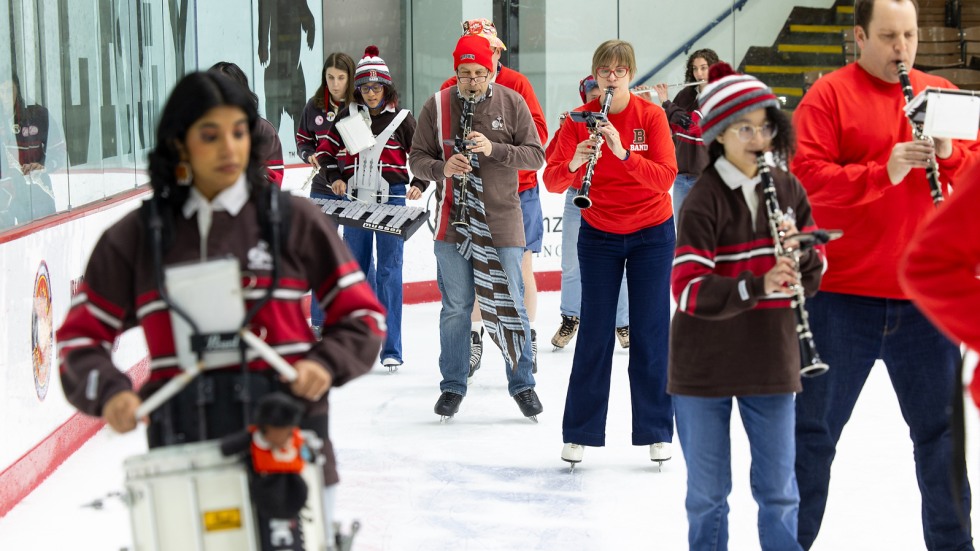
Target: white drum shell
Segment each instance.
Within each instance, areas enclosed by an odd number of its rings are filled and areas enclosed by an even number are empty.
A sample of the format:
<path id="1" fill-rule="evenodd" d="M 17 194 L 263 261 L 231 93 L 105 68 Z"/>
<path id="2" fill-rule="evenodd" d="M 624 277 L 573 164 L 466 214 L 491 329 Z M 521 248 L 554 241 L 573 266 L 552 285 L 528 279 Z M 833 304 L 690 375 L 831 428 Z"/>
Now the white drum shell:
<path id="1" fill-rule="evenodd" d="M 153 449 L 142 455 L 125 459 L 126 484 L 133 534 L 133 551 L 261 551 L 256 524 L 257 520 L 250 498 L 246 466 L 239 456 L 226 457 L 221 454 L 218 441 L 209 441 Z M 307 463 L 302 475 L 310 490 L 306 508 L 301 513 L 306 551 L 327 551 L 322 498 L 323 481 L 320 466 Z M 240 520 L 239 526 L 207 527 L 204 522 L 207 514 L 233 516 L 236 511 Z"/>

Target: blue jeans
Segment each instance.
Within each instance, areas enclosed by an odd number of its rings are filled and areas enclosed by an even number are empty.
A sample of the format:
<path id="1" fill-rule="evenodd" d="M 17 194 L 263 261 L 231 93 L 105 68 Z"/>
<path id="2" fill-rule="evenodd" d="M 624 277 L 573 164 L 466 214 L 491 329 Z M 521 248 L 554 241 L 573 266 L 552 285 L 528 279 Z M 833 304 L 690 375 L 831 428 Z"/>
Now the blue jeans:
<path id="1" fill-rule="evenodd" d="M 685 503 L 689 525 L 688 540 L 690 550 L 724 550 L 728 548 L 728 496 L 732 489 L 730 431 L 732 407 L 732 397 L 713 398 L 673 395 L 678 434 L 687 468 L 687 495 Z M 794 396 L 790 394 L 736 397 L 751 451 L 750 482 L 753 496 L 758 505 L 758 531 L 762 550 L 784 551 L 802 549 L 797 542 L 797 515 L 799 507 L 799 496 L 794 469 Z"/>
<path id="2" fill-rule="evenodd" d="M 573 204 L 573 199 L 577 193 L 576 189 L 570 187 L 566 194 L 562 226 L 561 265 L 562 270 L 560 311 L 562 315 L 580 317 L 581 309 L 582 288 L 578 254 L 578 240 L 581 223 L 581 209 Z M 616 328 L 630 325 L 629 317 L 627 281 L 624 273 L 619 292 L 616 314 Z"/>
<path id="3" fill-rule="evenodd" d="M 439 365 L 442 376 L 440 389 L 465 396 L 469 371 L 471 316 L 475 299 L 475 287 L 472 262 L 462 257 L 455 244 L 437 240 L 433 243 L 437 264 L 437 283 L 442 296 L 442 306 L 440 314 L 440 347 Z M 523 299 L 524 287 L 521 269 L 521 263 L 524 251 L 523 247 L 501 247 L 496 250 L 508 279 L 510 293 L 521 320 L 526 337 L 516 371 L 505 364 L 509 395 L 513 396 L 535 386 L 532 370 L 530 327 Z"/>
<path id="4" fill-rule="evenodd" d="M 544 234 L 543 219 L 543 214 L 540 199 L 540 186 L 536 186 L 519 193 L 526 244 L 524 249 L 536 253 L 540 253 L 542 249 L 543 238 Z"/>
<path id="5" fill-rule="evenodd" d="M 679 219 L 679 215 L 682 204 L 688 194 L 698 178 L 699 177 L 689 174 L 678 174 L 675 178 L 673 186 L 673 191 L 672 202 L 675 221 Z"/>
<path id="6" fill-rule="evenodd" d="M 960 355 L 958 347 L 945 338 L 909 301 L 821 292 L 806 303 L 811 327 L 818 350 L 831 369 L 825 375 L 803 379 L 803 390 L 796 402 L 797 421 L 796 434 L 797 450 L 796 471 L 800 489 L 799 542 L 808 550 L 817 536 L 826 506 L 832 461 L 835 456 L 837 443 L 872 367 L 878 358 L 884 361 L 913 443 L 916 474 L 922 500 L 922 519 L 925 543 L 928 550 L 973 549 L 970 533 L 959 526 L 950 489 L 951 441 L 949 409 Z M 962 509 L 968 519 L 970 512 L 970 492 L 968 483 L 964 483 Z M 879 506 L 892 506 L 879 500 Z"/>
<path id="7" fill-rule="evenodd" d="M 324 314 L 315 297 L 311 302 L 311 324 L 321 328 L 324 324 Z M 345 199 L 344 197 L 333 194 L 323 194 L 310 191 L 310 199 Z M 375 289 L 375 280 L 376 276 L 373 264 L 371 264 L 368 271 L 365 273 L 367 281 Z M 346 235 L 347 229 L 342 230 Z"/>
<path id="8" fill-rule="evenodd" d="M 404 249 L 404 241 L 401 237 L 347 226 L 344 230 L 344 239 L 365 274 L 375 273 L 368 280 L 382 305 L 386 310 L 387 335 L 381 351 L 380 357 L 382 361 L 390 358 L 402 362 L 402 343 L 401 336 L 403 293 L 402 280 Z M 388 192 L 392 195 L 405 195 L 405 184 L 391 184 Z M 387 204 L 405 206 L 405 197 L 397 197 L 388 199 Z M 377 264 L 375 265 L 373 255 L 376 240 L 377 246 Z"/>
<path id="9" fill-rule="evenodd" d="M 631 342 L 628 370 L 632 408 L 632 444 L 639 445 L 673 441 L 673 414 L 670 396 L 666 393 L 668 340 L 670 317 L 670 279 L 675 239 L 673 220 L 669 221 L 628 234 L 614 234 L 597 230 L 583 220 L 580 230 L 578 246 L 583 288 L 590 290 L 582 296 L 582 314 L 578 340 L 590 346 L 576 346 L 568 387 L 563 422 L 563 442 L 592 446 L 604 446 L 613 352 L 615 344 L 615 312 L 624 266 L 630 290 L 631 334 L 637 335 Z"/>

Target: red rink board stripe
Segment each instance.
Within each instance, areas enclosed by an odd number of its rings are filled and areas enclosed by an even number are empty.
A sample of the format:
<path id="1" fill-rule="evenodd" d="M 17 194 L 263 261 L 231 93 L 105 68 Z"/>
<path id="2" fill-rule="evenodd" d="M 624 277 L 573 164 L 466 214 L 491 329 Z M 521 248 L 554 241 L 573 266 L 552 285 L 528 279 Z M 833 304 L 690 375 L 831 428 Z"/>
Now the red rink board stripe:
<path id="1" fill-rule="evenodd" d="M 4 516 L 33 491 L 65 461 L 98 432 L 104 425 L 104 421 L 77 412 L 29 451 L 0 473 L 0 519 Z M 441 297 L 436 280 L 404 283 L 403 298 L 404 304 L 415 304 L 440 301 Z M 561 271 L 535 272 L 535 277 L 539 291 L 560 291 Z M 145 358 L 128 370 L 128 374 L 138 388 L 146 379 L 149 372 L 149 359 Z M 308 295 L 304 300 L 304 309 L 308 312 L 310 299 Z"/>

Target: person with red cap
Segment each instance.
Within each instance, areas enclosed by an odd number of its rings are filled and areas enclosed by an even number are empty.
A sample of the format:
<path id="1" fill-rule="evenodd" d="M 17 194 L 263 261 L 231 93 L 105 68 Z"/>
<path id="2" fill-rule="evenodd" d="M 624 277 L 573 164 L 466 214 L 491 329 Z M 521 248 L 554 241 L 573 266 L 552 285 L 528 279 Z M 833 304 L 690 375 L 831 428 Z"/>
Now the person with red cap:
<path id="1" fill-rule="evenodd" d="M 762 550 L 800 550 L 797 540 L 798 491 L 795 477 L 794 396 L 800 389 L 800 349 L 791 297 L 785 285 L 801 284 L 809 295 L 816 292 L 824 265 L 821 250 L 804 251 L 797 270 L 791 257 L 773 255 L 774 244 L 757 156 L 770 152 L 781 160 L 791 156 L 794 145 L 792 126 L 771 89 L 753 76 L 736 74 L 726 62 L 711 66 L 707 83 L 699 96 L 697 108 L 704 116 L 701 126 L 710 160 L 681 207 L 671 289 L 678 306 L 671 325 L 668 389 L 673 398 L 678 434 L 687 468 L 688 541 L 690 549 L 728 549 L 728 496 L 731 490 L 731 416 L 735 400 L 750 444 L 752 493 L 758 504 L 759 537 Z M 805 192 L 796 177 L 773 165 L 769 172 L 782 216 L 783 247 L 796 246 L 790 235 L 815 229 Z"/>
<path id="2" fill-rule="evenodd" d="M 410 169 L 417 178 L 436 182 L 435 251 L 442 302 L 440 318 L 440 346 L 441 394 L 434 411 L 444 418 L 453 417 L 466 393 L 469 370 L 470 317 L 476 294 L 486 330 L 504 353 L 509 394 L 516 400 L 523 415 L 533 419 L 544 410 L 534 389 L 529 319 L 523 301 L 524 288 L 520 265 L 526 244 L 518 192 L 518 170 L 537 170 L 544 162 L 544 151 L 525 100 L 517 92 L 491 82 L 495 69 L 489 42 L 481 36 L 468 34 L 460 38 L 453 53 L 458 85 L 435 93 L 422 107 L 409 158 Z"/>
<path id="3" fill-rule="evenodd" d="M 575 348 L 564 413 L 562 459 L 574 464 L 582 460 L 585 446 L 604 446 L 613 354 L 616 305 L 624 270 L 629 284 L 630 320 L 632 333 L 643 336 L 631 342 L 629 364 L 632 412 L 632 444 L 648 448 L 650 460 L 660 463 L 670 459 L 674 425 L 670 395 L 666 394 L 668 333 L 670 318 L 670 268 L 676 239 L 669 191 L 678 170 L 668 121 L 662 109 L 631 94 L 629 84 L 636 73 L 636 57 L 631 43 L 612 39 L 600 45 L 593 55 L 592 72 L 601 89 L 612 93 L 607 120 L 596 121 L 595 132 L 602 135 L 601 147 L 587 124 L 567 122 L 556 136 L 558 142 L 548 160 L 543 179 L 549 191 L 560 194 L 581 181 L 591 160 L 595 159 L 589 208 L 583 209 L 578 246 L 582 289 L 580 338 L 590 345 Z M 603 104 L 597 99 L 576 110 L 599 112 Z"/>
<path id="4" fill-rule="evenodd" d="M 522 275 L 525 287 L 524 301 L 532 328 L 531 332 L 533 371 L 537 369 L 537 350 L 536 331 L 533 326 L 536 315 L 537 299 L 537 288 L 532 265 L 532 253 L 541 253 L 544 233 L 543 217 L 536 170 L 522 170 L 518 172 L 519 184 L 518 192 L 520 197 L 526 244 L 522 264 Z M 544 114 L 530 81 L 522 74 L 501 64 L 500 58 L 507 45 L 499 38 L 493 21 L 483 18 L 462 21 L 462 34 L 482 37 L 488 42 L 492 52 L 493 82 L 517 92 L 523 97 L 531 113 L 540 142 L 544 144 L 548 137 L 548 130 Z M 472 317 L 470 369 L 475 372 L 480 366 L 483 350 L 481 317 L 478 309 L 474 308 Z M 441 90 L 457 86 L 457 78 L 454 74 L 442 84 Z"/>

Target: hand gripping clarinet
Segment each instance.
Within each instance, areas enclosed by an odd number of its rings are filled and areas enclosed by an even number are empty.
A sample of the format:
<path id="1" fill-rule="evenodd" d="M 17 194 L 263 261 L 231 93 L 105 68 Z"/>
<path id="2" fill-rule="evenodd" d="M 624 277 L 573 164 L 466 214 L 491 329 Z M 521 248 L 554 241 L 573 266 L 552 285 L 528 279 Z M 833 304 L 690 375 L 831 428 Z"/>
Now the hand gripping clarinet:
<path id="1" fill-rule="evenodd" d="M 779 205 L 774 184 L 769 167 L 772 154 L 768 152 L 757 154 L 758 169 L 762 184 L 769 225 L 774 244 L 776 258 L 787 256 L 793 258 L 798 280 L 800 279 L 799 261 L 804 246 L 788 249 L 783 246 L 784 232 L 778 228 L 784 217 Z M 801 375 L 808 377 L 818 376 L 829 370 L 829 366 L 820 359 L 808 322 L 808 314 L 805 309 L 805 295 L 803 285 L 798 283 L 789 288 L 794 295 L 790 302 L 796 316 L 796 328 L 801 350 Z M 808 240 L 810 245 L 825 242 L 829 239 L 826 232 L 814 232 L 815 239 Z M 823 233 L 817 237 L 816 233 Z"/>
<path id="2" fill-rule="evenodd" d="M 586 122 L 595 142 L 595 146 L 588 162 L 585 174 L 582 179 L 582 184 L 577 194 L 573 199 L 573 204 L 581 209 L 585 209 L 591 207 L 592 201 L 589 196 L 594 170 L 604 139 L 597 126 L 599 121 L 603 121 L 608 120 L 608 112 L 610 108 L 614 92 L 613 88 L 606 88 L 605 94 L 601 110 L 598 116 L 593 115 L 586 117 Z"/>
<path id="3" fill-rule="evenodd" d="M 455 153 L 463 153 L 467 156 L 471 166 L 478 166 L 477 154 L 472 152 L 467 153 L 468 147 L 475 143 L 465 138 L 473 132 L 473 117 L 476 103 L 475 98 L 475 92 L 471 92 L 464 98 L 463 105 L 462 118 L 463 122 L 462 129 L 463 138 L 457 137 L 453 143 Z M 455 226 L 469 226 L 466 208 L 468 203 L 466 199 L 468 184 L 468 173 L 456 177 L 460 179 L 459 192 L 459 198 L 456 211 L 451 223 Z"/>
<path id="4" fill-rule="evenodd" d="M 930 188 L 930 192 L 934 206 L 938 207 L 943 201 L 942 187 L 939 178 L 939 173 L 938 166 L 934 157 L 930 157 L 926 171 L 927 180 Z M 902 88 L 903 93 L 907 104 L 912 101 L 914 97 L 907 66 L 903 63 L 897 63 L 898 75 Z M 917 140 L 923 140 L 932 142 L 931 137 L 925 136 L 923 129 L 923 125 L 914 121 L 911 115 L 907 115 L 912 129 L 913 137 Z"/>

